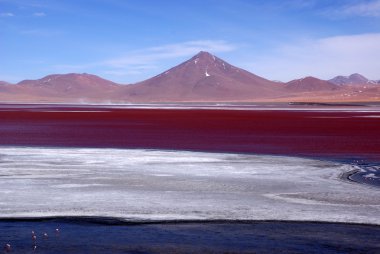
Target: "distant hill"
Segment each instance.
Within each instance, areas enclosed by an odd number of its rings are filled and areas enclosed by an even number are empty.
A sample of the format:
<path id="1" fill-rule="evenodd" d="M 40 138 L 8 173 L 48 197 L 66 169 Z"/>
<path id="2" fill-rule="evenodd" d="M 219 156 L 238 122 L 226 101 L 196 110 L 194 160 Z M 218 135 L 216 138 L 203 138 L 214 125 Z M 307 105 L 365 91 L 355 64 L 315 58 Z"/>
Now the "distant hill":
<path id="1" fill-rule="evenodd" d="M 22 91 L 17 86 L 4 81 L 0 81 L 0 97 L 3 93 L 4 96 L 4 94 L 10 97 L 12 97 L 20 93 Z"/>
<path id="2" fill-rule="evenodd" d="M 47 76 L 37 80 L 25 80 L 18 83 L 17 86 L 26 90 L 32 95 L 44 97 L 45 96 L 59 97 L 63 99 L 66 98 L 103 98 L 109 96 L 114 90 L 118 89 L 120 85 L 91 74 L 81 74 L 71 73 L 69 74 L 56 74 Z"/>
<path id="3" fill-rule="evenodd" d="M 293 80 L 285 84 L 285 86 L 288 91 L 297 92 L 310 92 L 329 91 L 335 91 L 341 88 L 339 86 L 328 81 L 323 80 L 313 77 L 309 76 L 304 78 Z"/>
<path id="4" fill-rule="evenodd" d="M 330 82 L 337 85 L 358 85 L 373 84 L 377 84 L 380 82 L 377 80 L 370 80 L 363 76 L 363 75 L 357 73 L 346 76 L 337 76 L 332 79 L 329 80 L 329 83 Z"/>
<path id="5" fill-rule="evenodd" d="M 4 81 L 0 81 L 0 86 L 3 85 L 9 85 L 10 83 Z"/>

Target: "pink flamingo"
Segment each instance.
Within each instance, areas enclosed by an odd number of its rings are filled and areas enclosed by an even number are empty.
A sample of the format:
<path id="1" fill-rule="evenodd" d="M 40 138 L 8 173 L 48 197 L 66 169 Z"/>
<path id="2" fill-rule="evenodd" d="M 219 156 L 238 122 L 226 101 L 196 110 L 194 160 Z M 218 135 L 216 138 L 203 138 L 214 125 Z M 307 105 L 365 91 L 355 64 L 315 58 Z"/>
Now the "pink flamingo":
<path id="1" fill-rule="evenodd" d="M 8 242 L 4 247 L 5 252 L 11 252 L 11 246 Z"/>
<path id="2" fill-rule="evenodd" d="M 58 237 L 60 236 L 60 231 L 57 227 L 55 230 L 55 234 L 57 238 Z"/>

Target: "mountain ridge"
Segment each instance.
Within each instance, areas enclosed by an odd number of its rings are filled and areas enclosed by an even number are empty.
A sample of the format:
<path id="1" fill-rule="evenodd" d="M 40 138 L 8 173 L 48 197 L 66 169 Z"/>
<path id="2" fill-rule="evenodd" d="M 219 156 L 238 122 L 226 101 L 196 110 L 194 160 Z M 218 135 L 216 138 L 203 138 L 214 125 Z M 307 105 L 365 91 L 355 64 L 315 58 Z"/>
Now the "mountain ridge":
<path id="1" fill-rule="evenodd" d="M 358 73 L 354 73 L 348 76 L 341 76 L 343 75 L 337 76 L 329 80 L 328 81 L 337 85 L 358 85 L 371 84 L 375 84 L 379 83 L 379 80 L 370 80 Z"/>
<path id="2" fill-rule="evenodd" d="M 30 101 L 63 102 L 68 101 L 72 102 L 85 101 L 129 102 L 212 101 L 283 101 L 306 100 L 351 100 L 355 98 L 362 100 L 379 100 L 380 87 L 378 81 L 370 81 L 362 75 L 355 73 L 348 76 L 338 76 L 329 80 L 324 80 L 309 76 L 287 82 L 278 82 L 269 80 L 230 64 L 223 60 L 205 51 L 201 51 L 189 59 L 153 77 L 137 83 L 128 85 L 121 85 L 92 74 L 84 73 L 51 74 L 37 80 L 23 80 L 16 84 L 0 81 L 0 101 Z"/>

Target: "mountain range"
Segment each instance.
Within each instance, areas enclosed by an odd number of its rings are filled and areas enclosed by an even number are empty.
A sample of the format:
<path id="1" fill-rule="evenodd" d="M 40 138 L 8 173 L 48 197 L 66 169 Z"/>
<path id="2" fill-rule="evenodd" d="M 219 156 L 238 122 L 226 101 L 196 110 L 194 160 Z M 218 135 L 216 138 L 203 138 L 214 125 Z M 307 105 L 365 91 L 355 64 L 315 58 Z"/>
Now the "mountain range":
<path id="1" fill-rule="evenodd" d="M 24 80 L 16 84 L 10 84 L 4 81 L 0 81 L 0 101 L 7 102 L 57 102 L 78 103 L 83 102 L 112 103 L 135 102 L 208 102 L 229 101 L 233 102 L 244 101 L 277 101 L 281 102 L 302 101 L 380 101 L 380 81 L 370 80 L 359 74 L 353 74 L 349 76 L 338 76 L 329 80 L 323 80 L 313 77 L 309 77 L 293 80 L 287 83 L 272 81 L 256 75 L 245 70 L 234 66 L 207 52 L 202 51 L 190 59 L 154 77 L 138 83 L 126 85 L 118 84 L 94 75 L 84 73 L 56 74 L 35 80 Z"/>
<path id="2" fill-rule="evenodd" d="M 357 85 L 376 84 L 380 84 L 380 80 L 370 80 L 363 76 L 357 73 L 353 74 L 349 75 L 351 76 L 338 76 L 334 78 L 329 80 L 329 82 L 339 85 L 346 85 L 348 84 L 353 85 Z"/>

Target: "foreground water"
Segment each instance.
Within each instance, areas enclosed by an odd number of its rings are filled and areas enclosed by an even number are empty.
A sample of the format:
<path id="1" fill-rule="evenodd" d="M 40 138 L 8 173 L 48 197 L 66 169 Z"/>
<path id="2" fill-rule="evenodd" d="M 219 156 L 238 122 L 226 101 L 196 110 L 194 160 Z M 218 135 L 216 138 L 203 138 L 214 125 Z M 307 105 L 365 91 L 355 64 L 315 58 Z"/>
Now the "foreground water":
<path id="1" fill-rule="evenodd" d="M 62 219 L 36 220 L 0 221 L 0 243 L 10 244 L 12 253 L 53 253 L 57 254 L 70 253 L 325 253 L 329 254 L 342 253 L 380 253 L 380 227 L 376 226 L 345 224 L 280 222 L 212 222 L 164 223 L 140 224 L 125 224 L 113 221 L 97 219 Z M 31 231 L 35 231 L 36 241 L 31 240 Z"/>

